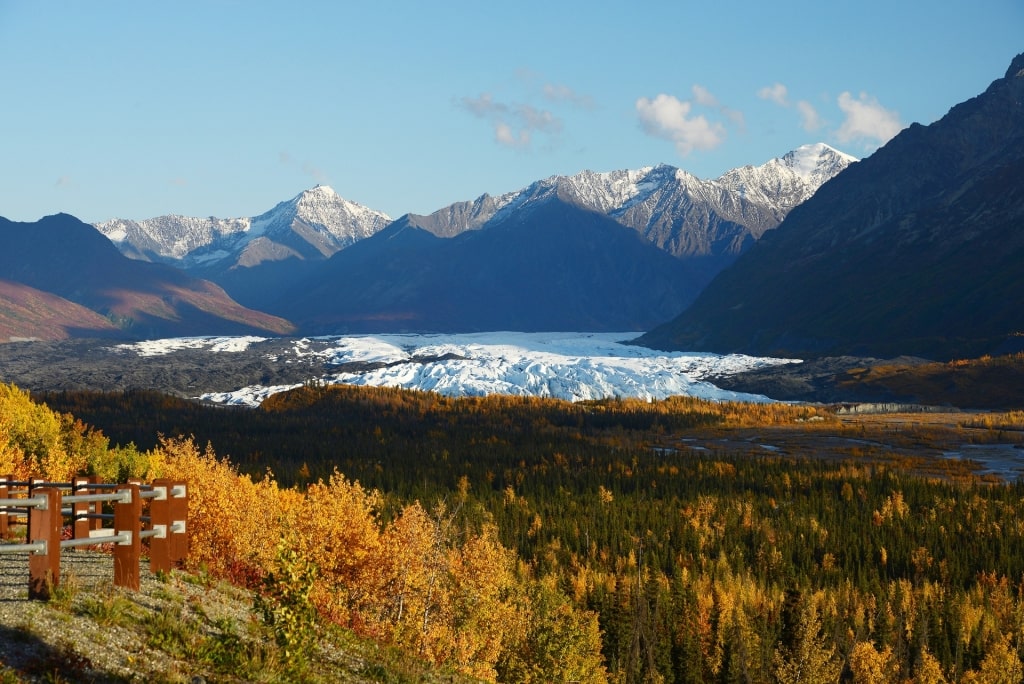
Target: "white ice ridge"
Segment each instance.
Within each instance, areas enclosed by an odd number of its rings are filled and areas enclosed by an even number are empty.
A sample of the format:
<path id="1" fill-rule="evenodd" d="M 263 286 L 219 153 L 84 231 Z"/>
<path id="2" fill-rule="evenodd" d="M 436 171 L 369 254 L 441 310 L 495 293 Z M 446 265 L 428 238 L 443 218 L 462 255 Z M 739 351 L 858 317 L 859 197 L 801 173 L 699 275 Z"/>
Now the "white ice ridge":
<path id="1" fill-rule="evenodd" d="M 432 391 L 448 396 L 479 396 L 496 394 L 558 398 L 573 401 L 609 398 L 661 399 L 678 394 L 718 400 L 771 401 L 768 397 L 723 390 L 704 379 L 798 360 L 682 352 L 663 352 L 622 343 L 636 337 L 637 333 L 539 333 L 495 332 L 451 335 L 383 335 L 293 339 L 279 360 L 291 360 L 313 356 L 323 361 L 323 375 L 308 379 L 324 383 L 403 388 Z M 207 349 L 211 352 L 256 349 L 261 338 L 199 338 L 156 341 L 122 346 L 141 355 L 171 353 L 176 349 Z M 207 393 L 198 398 L 209 402 L 256 407 L 268 396 L 300 385 L 265 386 L 254 385 L 227 392 Z"/>

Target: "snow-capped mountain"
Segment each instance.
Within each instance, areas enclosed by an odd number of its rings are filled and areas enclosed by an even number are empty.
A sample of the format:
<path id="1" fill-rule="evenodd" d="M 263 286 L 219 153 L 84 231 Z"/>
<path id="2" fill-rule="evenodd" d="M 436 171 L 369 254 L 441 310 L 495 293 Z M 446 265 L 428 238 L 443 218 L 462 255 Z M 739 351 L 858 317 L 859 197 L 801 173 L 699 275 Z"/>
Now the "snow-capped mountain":
<path id="1" fill-rule="evenodd" d="M 777 207 L 785 213 L 810 198 L 819 187 L 858 159 L 836 150 L 823 143 L 805 145 L 758 167 L 744 166 L 726 172 L 716 182 L 750 200 Z"/>
<path id="2" fill-rule="evenodd" d="M 823 184 L 858 159 L 820 143 L 806 145 L 759 166 L 746 166 L 728 171 L 717 179 L 704 180 L 676 167 L 665 165 L 600 173 L 586 171 L 570 176 L 554 176 L 536 182 L 523 189 L 495 197 L 484 195 L 474 201 L 455 204 L 426 216 L 410 215 L 403 217 L 409 224 L 448 238 L 509 214 L 529 204 L 553 197 L 606 215 L 638 232 L 661 248 L 678 257 L 704 257 L 738 253 L 751 237 L 756 240 L 766 231 L 777 226 L 792 208 L 809 198 Z"/>
<path id="3" fill-rule="evenodd" d="M 172 216 L 139 222 L 113 221 L 98 226 L 126 255 L 169 262 L 219 285 L 242 305 L 288 318 L 314 334 L 338 332 L 595 329 L 645 329 L 677 315 L 715 275 L 854 159 L 823 144 L 807 145 L 762 165 L 738 168 L 707 181 L 669 165 L 597 173 L 589 171 L 543 179 L 517 191 L 453 204 L 426 216 L 408 214 L 393 222 L 384 215 L 343 199 L 325 185 L 313 188 L 261 215 L 246 219 L 194 219 Z"/>
<path id="4" fill-rule="evenodd" d="M 387 215 L 342 198 L 330 186 L 318 185 L 256 217 L 227 219 L 190 217 L 171 215 L 139 221 L 116 219 L 95 225 L 125 254 L 138 259 L 167 262 L 188 269 L 223 271 L 235 266 L 251 266 L 264 262 L 292 258 L 317 260 L 326 258 L 337 251 L 380 230 L 391 221 Z"/>

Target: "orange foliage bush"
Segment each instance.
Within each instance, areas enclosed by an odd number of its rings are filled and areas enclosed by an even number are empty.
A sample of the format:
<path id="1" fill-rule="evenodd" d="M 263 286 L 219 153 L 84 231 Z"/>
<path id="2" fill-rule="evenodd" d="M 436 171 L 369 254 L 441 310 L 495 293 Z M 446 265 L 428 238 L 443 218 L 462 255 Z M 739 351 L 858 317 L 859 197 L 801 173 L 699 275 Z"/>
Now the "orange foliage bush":
<path id="1" fill-rule="evenodd" d="M 290 540 L 298 556 L 316 567 L 316 583 L 310 597 L 321 616 L 365 634 L 387 641 L 432 662 L 451 666 L 471 675 L 491 680 L 498 676 L 497 664 L 527 639 L 536 593 L 528 572 L 517 572 L 517 556 L 498 541 L 496 528 L 490 523 L 475 532 L 457 524 L 457 515 L 441 507 L 429 513 L 417 502 L 406 506 L 391 524 L 383 525 L 379 517 L 382 496 L 335 472 L 328 482 L 312 483 L 305 492 L 280 488 L 269 473 L 259 482 L 239 473 L 229 461 L 218 459 L 211 449 L 200 451 L 191 439 L 165 439 L 148 455 L 150 468 L 162 476 L 187 481 L 189 489 L 190 568 L 204 568 L 212 574 L 256 589 L 273 562 L 279 540 Z M 604 681 L 596 619 L 592 613 L 577 611 L 563 598 L 557 625 L 569 620 L 587 637 L 576 640 L 563 662 L 588 663 L 595 674 L 588 681 Z"/>
<path id="2" fill-rule="evenodd" d="M 188 483 L 189 507 L 189 549 L 188 566 L 193 569 L 204 567 L 215 576 L 227 578 L 247 586 L 254 586 L 273 561 L 276 543 L 281 536 L 284 513 L 302 498 L 294 492 L 280 489 L 269 474 L 257 482 L 240 473 L 226 460 L 219 460 L 210 448 L 200 453 L 192 439 L 164 439 L 151 455 L 152 461 L 162 476 Z"/>

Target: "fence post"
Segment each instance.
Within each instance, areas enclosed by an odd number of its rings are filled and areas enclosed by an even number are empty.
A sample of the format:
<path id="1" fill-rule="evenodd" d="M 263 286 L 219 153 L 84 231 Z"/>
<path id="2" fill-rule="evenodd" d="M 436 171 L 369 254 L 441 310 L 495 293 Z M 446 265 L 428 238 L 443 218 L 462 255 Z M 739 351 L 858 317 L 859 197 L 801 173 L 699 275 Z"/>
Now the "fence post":
<path id="1" fill-rule="evenodd" d="M 92 520 L 86 517 L 90 512 L 93 506 L 88 502 L 75 502 L 73 505 L 73 528 L 72 536 L 76 539 L 88 538 Z M 73 480 L 72 494 L 89 493 L 88 485 L 91 478 L 83 477 L 76 477 Z"/>
<path id="2" fill-rule="evenodd" d="M 184 567 L 188 555 L 189 543 L 187 524 L 188 512 L 188 503 L 187 484 L 183 482 L 174 482 L 168 490 L 171 524 L 168 530 L 170 541 L 169 553 L 172 566 L 178 568 Z"/>
<path id="3" fill-rule="evenodd" d="M 171 508 L 170 491 L 172 483 L 169 479 L 161 478 L 153 481 L 152 486 L 157 496 L 150 500 L 150 515 L 151 529 L 161 531 L 158 535 L 150 538 L 150 571 L 154 573 L 161 572 L 169 572 L 171 568 L 170 552 L 171 538 Z"/>
<path id="4" fill-rule="evenodd" d="M 104 526 L 104 521 L 99 517 L 95 517 L 89 520 L 89 532 L 102 529 Z M 103 504 L 98 502 L 93 504 L 92 509 L 95 514 L 103 514 Z M 100 483 L 100 478 L 96 475 L 92 475 L 88 478 L 90 484 L 96 484 Z M 90 489 L 90 492 L 95 491 Z"/>
<path id="5" fill-rule="evenodd" d="M 117 491 L 130 493 L 130 502 L 114 502 L 114 526 L 115 534 L 129 534 L 130 540 L 116 544 L 114 550 L 114 585 L 139 590 L 140 576 L 139 562 L 141 553 L 141 524 L 142 502 L 138 484 L 128 484 L 117 487 Z"/>
<path id="6" fill-rule="evenodd" d="M 0 539 L 5 540 L 9 538 L 9 531 L 8 512 L 5 507 L 3 510 L 0 510 Z M 13 481 L 13 475 L 0 476 L 0 498 L 10 498 L 10 495 L 8 482 Z"/>
<path id="7" fill-rule="evenodd" d="M 46 508 L 28 508 L 29 530 L 27 539 L 30 543 L 44 542 L 46 546 L 44 552 L 31 552 L 29 559 L 29 599 L 49 600 L 52 588 L 59 583 L 60 563 L 60 546 L 62 526 L 61 497 L 59 488 L 44 487 L 35 490 L 32 496 L 46 496 Z"/>

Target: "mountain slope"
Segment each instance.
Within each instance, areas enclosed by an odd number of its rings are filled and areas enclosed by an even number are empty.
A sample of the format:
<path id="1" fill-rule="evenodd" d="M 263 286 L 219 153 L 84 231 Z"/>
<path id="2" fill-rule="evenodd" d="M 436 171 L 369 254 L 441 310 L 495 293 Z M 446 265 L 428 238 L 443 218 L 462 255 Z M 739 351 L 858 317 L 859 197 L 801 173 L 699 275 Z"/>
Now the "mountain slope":
<path id="1" fill-rule="evenodd" d="M 45 217 L 36 223 L 19 223 L 0 218 L 0 278 L 51 294 L 92 310 L 114 324 L 126 338 L 208 334 L 229 334 L 258 332 L 282 334 L 291 330 L 291 325 L 285 320 L 244 308 L 227 296 L 222 289 L 212 283 L 192 278 L 175 268 L 126 258 L 105 238 L 89 226 L 66 214 Z M 106 333 L 111 332 L 92 320 L 89 329 Z M 12 318 L 5 322 L 18 328 Z M 67 326 L 77 326 L 72 319 Z"/>
<path id="2" fill-rule="evenodd" d="M 638 339 L 638 343 L 665 349 L 735 351 L 774 355 L 813 355 L 847 353 L 886 355 L 911 354 L 939 358 L 970 356 L 1016 348 L 1024 327 L 1024 276 L 1019 268 L 1024 256 L 1024 83 L 1024 57 L 1015 58 L 1005 77 L 996 81 L 981 95 L 952 108 L 946 116 L 930 126 L 912 125 L 871 156 L 824 185 L 810 200 L 794 209 L 780 227 L 718 276 L 682 316 Z"/>
<path id="3" fill-rule="evenodd" d="M 82 336 L 98 338 L 121 336 L 123 332 L 109 320 L 98 313 L 78 304 L 20 283 L 0 279 L 0 342 L 32 340 L 59 340 Z"/>
<path id="4" fill-rule="evenodd" d="M 553 198 L 489 223 L 485 230 L 469 231 L 446 240 L 400 219 L 381 232 L 338 253 L 269 309 L 289 316 L 307 333 L 378 332 L 463 332 L 485 330 L 557 331 L 564 330 L 620 331 L 635 330 L 665 319 L 692 299 L 697 290 L 683 264 L 609 218 Z"/>

